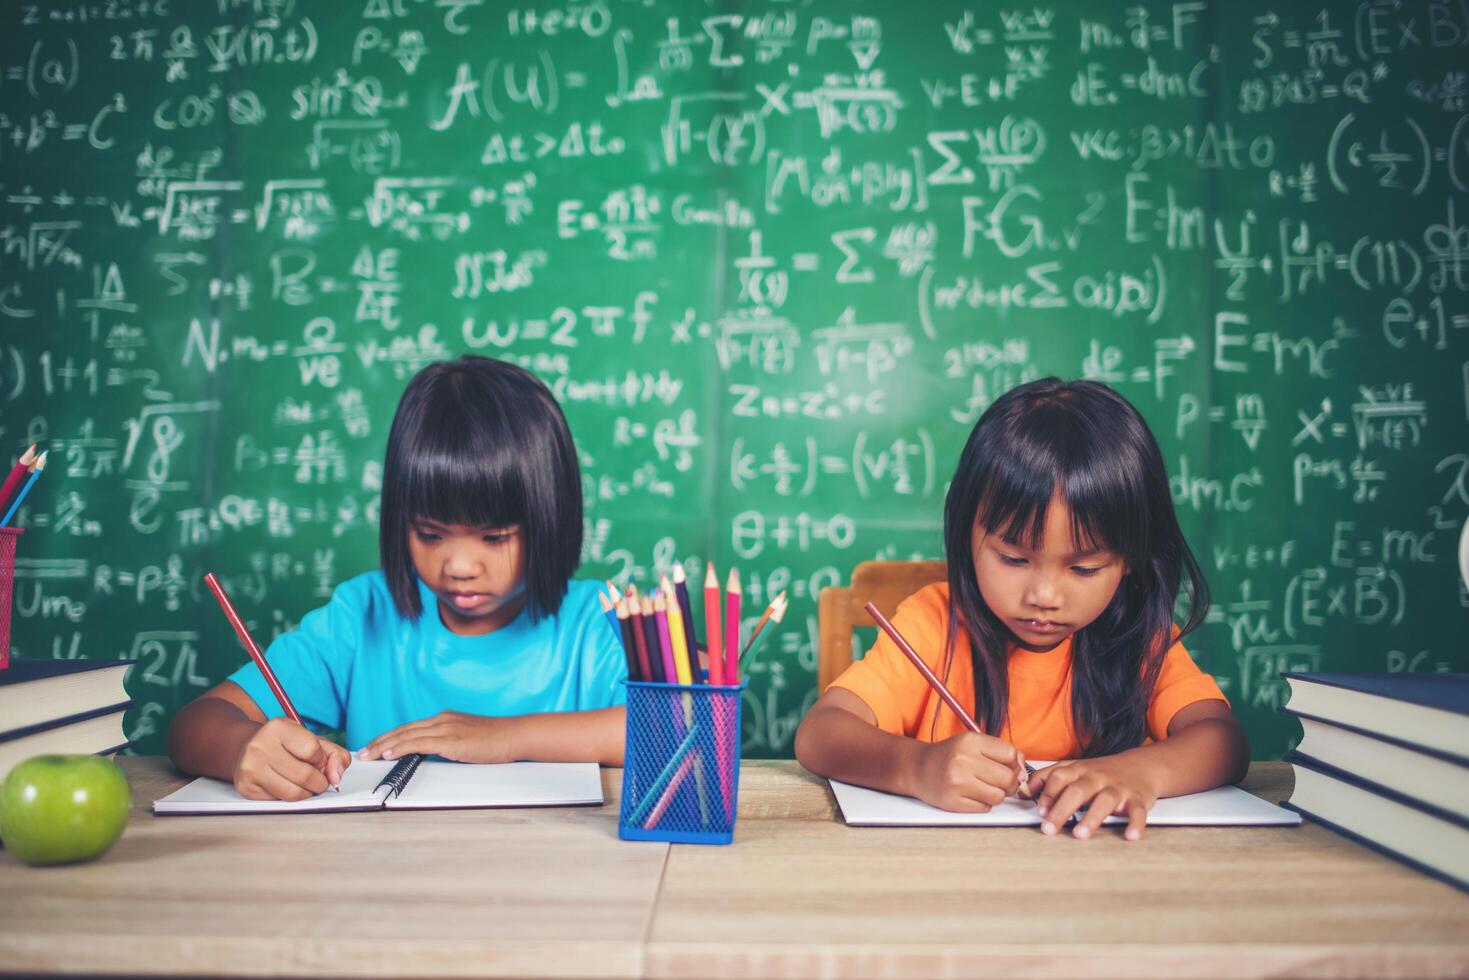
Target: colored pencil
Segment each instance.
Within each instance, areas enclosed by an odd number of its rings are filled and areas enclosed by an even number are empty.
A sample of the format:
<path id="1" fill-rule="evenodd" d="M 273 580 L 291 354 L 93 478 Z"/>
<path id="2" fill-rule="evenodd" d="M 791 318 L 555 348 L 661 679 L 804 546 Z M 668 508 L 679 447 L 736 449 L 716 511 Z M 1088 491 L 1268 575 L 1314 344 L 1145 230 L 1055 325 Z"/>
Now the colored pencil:
<path id="1" fill-rule="evenodd" d="M 722 641 L 719 586 L 713 563 L 711 561 L 707 567 L 704 588 L 704 608 L 706 627 L 706 643 L 710 683 L 717 686 L 726 684 L 722 651 Z"/>
<path id="2" fill-rule="evenodd" d="M 694 765 L 696 756 L 691 754 L 686 756 L 644 822 L 644 828 L 650 830 L 655 829 L 674 798 L 683 781 Z"/>
<path id="3" fill-rule="evenodd" d="M 628 676 L 630 680 L 637 681 L 643 679 L 639 676 L 635 650 L 630 629 L 629 611 L 626 603 L 620 595 L 614 607 L 617 618 L 619 639 L 623 648 L 627 664 Z"/>
<path id="4" fill-rule="evenodd" d="M 30 475 L 16 496 L 13 502 L 0 520 L 0 527 L 8 526 L 12 517 L 15 513 L 38 479 L 45 467 L 49 452 L 49 450 L 41 453 L 32 465 Z"/>
<path id="5" fill-rule="evenodd" d="M 669 632 L 679 684 L 688 685 L 696 682 L 690 663 L 683 614 L 673 587 L 666 576 L 662 580 L 663 595 L 666 601 Z"/>
<path id="6" fill-rule="evenodd" d="M 665 598 L 660 591 L 653 599 L 653 614 L 666 682 L 671 684 L 682 683 L 676 664 L 670 632 Z"/>
<path id="7" fill-rule="evenodd" d="M 706 679 L 699 662 L 697 641 L 695 634 L 695 624 L 684 569 L 681 562 L 675 562 L 673 573 L 673 586 L 682 619 L 691 674 L 691 683 L 703 683 Z"/>
<path id="8" fill-rule="evenodd" d="M 872 602 L 866 602 L 863 607 L 881 629 L 888 635 L 920 673 L 931 687 L 958 717 L 968 730 L 975 733 L 983 734 L 982 728 L 938 678 L 891 622 L 882 614 Z M 1034 775 L 1035 771 L 1029 763 L 1024 764 L 1026 776 Z M 1022 779 L 1022 787 L 1028 793 L 1027 781 Z"/>
<path id="9" fill-rule="evenodd" d="M 652 613 L 652 596 L 644 594 L 637 601 L 642 602 L 643 632 L 648 643 L 648 663 L 652 668 L 653 679 L 662 685 L 675 682 L 663 669 L 663 647 L 658 642 L 658 621 Z"/>
<path id="10" fill-rule="evenodd" d="M 741 661 L 758 647 L 758 643 L 763 635 L 767 624 L 778 624 L 782 621 L 788 607 L 784 589 L 767 607 L 741 652 L 740 657 Z"/>
<path id="11" fill-rule="evenodd" d="M 667 611 L 670 638 L 672 642 L 678 679 L 680 684 L 687 685 L 698 683 L 696 656 L 690 657 L 686 639 L 686 623 L 674 588 L 665 575 L 662 581 L 662 590 L 667 603 Z M 703 759 L 699 757 L 694 772 L 701 825 L 708 826 L 708 793 Z M 688 692 L 682 692 L 681 698 L 685 725 L 691 728 L 694 722 L 693 696 Z M 656 822 L 650 822 L 650 826 L 655 826 Z"/>
<path id="12" fill-rule="evenodd" d="M 615 632 L 620 632 L 620 625 L 618 620 L 614 603 L 610 601 L 606 595 L 599 591 L 598 598 L 603 612 Z"/>
<path id="13" fill-rule="evenodd" d="M 694 746 L 699 730 L 696 724 L 690 728 L 682 741 L 672 754 L 664 768 L 655 779 L 629 818 L 629 823 L 635 826 L 641 824 L 649 811 L 655 804 L 655 794 L 660 794 L 675 771 L 679 768 Z"/>
<path id="14" fill-rule="evenodd" d="M 0 507 L 4 507 L 15 488 L 28 473 L 36 459 L 36 444 L 32 444 L 20 457 L 3 483 L 0 487 Z"/>
<path id="15" fill-rule="evenodd" d="M 652 678 L 658 683 L 668 683 L 668 678 L 663 672 L 663 649 L 658 644 L 658 624 L 652 616 L 652 599 L 642 591 L 638 593 L 638 612 L 642 614 L 643 642 L 648 648 L 648 666 L 652 668 Z"/>
<path id="16" fill-rule="evenodd" d="M 630 612 L 629 617 L 641 680 L 649 682 L 656 680 L 651 667 L 649 652 L 646 643 L 646 635 L 642 624 L 641 608 L 636 589 L 629 586 L 627 597 Z"/>
<path id="17" fill-rule="evenodd" d="M 254 640 L 215 575 L 211 572 L 204 575 L 204 581 L 214 595 L 228 620 L 260 671 L 270 689 L 289 718 L 298 725 L 305 725 L 301 717 L 287 695 L 267 661 L 263 653 Z M 333 791 L 340 792 L 340 786 L 330 786 Z"/>
<path id="18" fill-rule="evenodd" d="M 739 660 L 740 644 L 739 639 L 741 620 L 742 592 L 737 570 L 732 568 L 727 578 L 726 587 L 726 596 L 724 656 L 724 676 L 726 684 L 739 684 Z"/>

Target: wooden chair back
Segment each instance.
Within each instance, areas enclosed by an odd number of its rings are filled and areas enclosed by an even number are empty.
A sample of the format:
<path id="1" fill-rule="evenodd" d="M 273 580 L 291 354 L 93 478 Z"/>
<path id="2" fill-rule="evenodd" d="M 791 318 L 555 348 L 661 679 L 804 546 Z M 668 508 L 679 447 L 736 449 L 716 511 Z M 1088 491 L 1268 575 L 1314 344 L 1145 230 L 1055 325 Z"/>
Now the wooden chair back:
<path id="1" fill-rule="evenodd" d="M 819 646 L 818 657 L 818 690 L 822 691 L 853 662 L 852 640 L 854 627 L 876 625 L 863 607 L 869 600 L 886 616 L 891 617 L 902 600 L 928 584 L 946 579 L 946 563 L 941 560 L 924 561 L 864 561 L 855 566 L 849 587 L 829 587 L 821 591 L 818 602 Z"/>

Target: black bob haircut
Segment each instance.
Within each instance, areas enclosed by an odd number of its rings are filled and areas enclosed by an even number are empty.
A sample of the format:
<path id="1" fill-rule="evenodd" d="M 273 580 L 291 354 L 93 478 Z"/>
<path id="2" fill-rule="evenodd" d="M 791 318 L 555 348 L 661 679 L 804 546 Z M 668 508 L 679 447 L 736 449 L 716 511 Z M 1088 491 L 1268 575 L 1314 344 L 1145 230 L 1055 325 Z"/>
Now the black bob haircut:
<path id="1" fill-rule="evenodd" d="M 965 445 L 946 499 L 944 533 L 950 595 L 946 661 L 951 661 L 960 629 L 966 631 L 974 663 L 976 708 L 986 732 L 999 734 L 1008 708 L 1007 644 L 1014 636 L 983 600 L 976 576 L 971 536 L 977 523 L 1008 540 L 1039 546 L 1049 500 L 1058 492 L 1069 507 L 1074 541 L 1120 554 L 1127 569 L 1111 601 L 1095 621 L 1074 633 L 1072 652 L 1072 723 L 1085 757 L 1108 755 L 1142 744 L 1147 734 L 1147 711 L 1166 650 L 1174 643 L 1173 610 L 1182 589 L 1189 609 L 1177 640 L 1202 624 L 1210 601 L 1206 580 L 1179 527 L 1160 448 L 1141 415 L 1125 398 L 1103 383 L 1046 378 L 1018 386 L 1002 395 L 982 415 Z"/>
<path id="2" fill-rule="evenodd" d="M 388 438 L 383 477 L 380 520 L 380 561 L 397 610 L 406 618 L 416 619 L 423 611 L 407 541 L 412 522 L 423 517 L 441 523 L 520 529 L 524 556 L 527 606 L 534 620 L 557 612 L 580 558 L 583 536 L 582 484 L 574 444 L 562 410 L 545 384 L 528 372 L 503 361 L 468 355 L 454 361 L 429 364 L 412 379 L 400 399 Z"/>

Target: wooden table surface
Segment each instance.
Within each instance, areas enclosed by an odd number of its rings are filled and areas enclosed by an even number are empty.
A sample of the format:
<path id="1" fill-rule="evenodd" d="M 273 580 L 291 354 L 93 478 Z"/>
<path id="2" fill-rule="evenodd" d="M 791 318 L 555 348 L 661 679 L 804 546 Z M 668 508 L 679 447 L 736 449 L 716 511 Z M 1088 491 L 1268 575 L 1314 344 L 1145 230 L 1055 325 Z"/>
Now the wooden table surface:
<path id="1" fill-rule="evenodd" d="M 30 869 L 0 852 L 0 971 L 169 975 L 918 976 L 1469 976 L 1469 896 L 1320 828 L 1152 828 L 1140 843 L 1106 832 L 1089 841 L 1045 837 L 1031 828 L 848 828 L 841 822 L 828 787 L 792 762 L 748 762 L 742 770 L 736 842 L 728 847 L 670 846 L 616 838 L 618 770 L 603 771 L 609 805 L 594 809 L 412 812 L 157 818 L 149 803 L 185 781 L 162 759 L 123 758 L 135 793 L 134 815 L 121 841 L 100 861 L 65 867 Z M 1257 762 L 1244 787 L 1273 802 L 1289 796 L 1290 766 Z"/>

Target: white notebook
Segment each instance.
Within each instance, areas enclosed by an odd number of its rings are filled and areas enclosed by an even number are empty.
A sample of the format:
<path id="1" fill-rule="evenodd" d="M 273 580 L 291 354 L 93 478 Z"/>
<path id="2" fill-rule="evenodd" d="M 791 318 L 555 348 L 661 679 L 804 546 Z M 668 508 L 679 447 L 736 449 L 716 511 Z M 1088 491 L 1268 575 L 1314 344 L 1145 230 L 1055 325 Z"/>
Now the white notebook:
<path id="1" fill-rule="evenodd" d="M 1032 801 L 1011 796 L 985 813 L 959 813 L 939 809 L 917 799 L 830 780 L 845 822 L 852 826 L 1039 826 L 1042 822 Z M 1148 826 L 1175 826 L 1198 825 L 1240 826 L 1296 825 L 1301 822 L 1300 815 L 1264 800 L 1233 786 L 1224 786 L 1196 794 L 1160 799 L 1148 814 Z M 1126 816 L 1111 815 L 1103 823 L 1109 825 L 1126 824 Z"/>
<path id="2" fill-rule="evenodd" d="M 594 763 L 518 763 L 479 765 L 426 760 L 422 755 L 411 755 L 395 761 L 354 759 L 346 770 L 338 792 L 328 791 L 298 802 L 247 800 L 230 783 L 204 776 L 153 803 L 153 813 L 163 815 L 456 808 L 571 806 L 601 805 L 604 801 L 598 764 Z"/>

